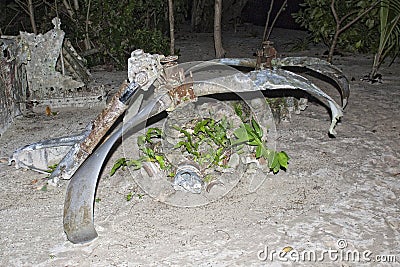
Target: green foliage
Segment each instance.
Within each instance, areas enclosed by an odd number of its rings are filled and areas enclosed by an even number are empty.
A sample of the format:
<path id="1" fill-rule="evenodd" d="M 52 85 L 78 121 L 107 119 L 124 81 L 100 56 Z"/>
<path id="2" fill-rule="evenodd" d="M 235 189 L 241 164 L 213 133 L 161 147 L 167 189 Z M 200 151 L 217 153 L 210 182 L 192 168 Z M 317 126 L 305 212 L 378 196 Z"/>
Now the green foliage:
<path id="1" fill-rule="evenodd" d="M 226 168 L 231 154 L 234 148 L 240 150 L 243 144 L 255 147 L 255 156 L 258 160 L 261 157 L 268 161 L 268 165 L 271 171 L 276 174 L 281 169 L 286 169 L 288 166 L 289 157 L 284 151 L 278 152 L 269 149 L 263 139 L 264 135 L 263 131 L 259 124 L 253 118 L 247 123 L 240 124 L 242 125 L 233 131 L 234 137 L 230 138 L 226 135 L 233 126 L 225 116 L 221 120 L 217 121 L 210 118 L 195 120 L 182 127 L 173 127 L 183 135 L 178 138 L 178 142 L 174 145 L 174 149 L 180 149 L 183 153 L 187 153 L 189 157 L 200 165 L 204 169 L 219 167 Z M 114 175 L 118 169 L 131 166 L 135 169 L 140 169 L 144 161 L 156 162 L 161 170 L 169 171 L 167 176 L 172 177 L 176 174 L 171 170 L 172 166 L 158 148 L 163 137 L 161 129 L 157 128 L 149 128 L 144 135 L 138 137 L 137 143 L 144 156 L 137 160 L 122 158 L 118 159 L 112 168 L 110 175 Z M 241 104 L 235 107 L 236 113 L 242 114 L 242 121 L 246 121 Z M 208 176 L 204 179 L 211 180 L 212 176 Z"/>
<path id="2" fill-rule="evenodd" d="M 59 164 L 54 164 L 50 166 L 48 166 L 48 170 L 46 171 L 49 173 L 51 173 L 55 171 L 58 165 Z"/>
<path id="3" fill-rule="evenodd" d="M 277 173 L 281 169 L 287 169 L 289 157 L 284 151 L 278 152 L 269 149 L 266 144 L 263 140 L 263 130 L 256 121 L 252 118 L 251 123 L 246 123 L 241 125 L 241 127 L 235 130 L 234 134 L 237 139 L 232 141 L 232 145 L 245 144 L 256 147 L 255 157 L 258 159 L 262 157 L 268 161 L 269 167 L 273 173 Z"/>
<path id="4" fill-rule="evenodd" d="M 400 48 L 400 0 L 384 0 L 381 2 L 379 15 L 380 21 L 380 25 L 379 30 L 380 34 L 379 45 L 377 51 L 375 55 L 371 73 L 370 75 L 370 79 L 374 79 L 380 66 L 384 60 L 387 56 L 391 55 L 395 57 L 399 54 Z"/>
<path id="5" fill-rule="evenodd" d="M 305 0 L 300 9 L 299 12 L 292 14 L 296 21 L 298 23 L 312 34 L 313 41 L 317 43 L 322 42 L 330 47 L 332 43 L 332 38 L 334 34 L 336 25 L 330 6 L 331 0 Z M 350 51 L 368 52 L 376 48 L 377 32 L 378 21 L 377 18 L 378 9 L 374 9 L 351 27 L 340 35 L 338 42 L 338 47 Z M 346 15 L 351 14 L 344 20 L 343 25 L 355 18 L 371 5 L 373 1 L 355 0 L 351 0 L 347 1 L 336 1 L 337 5 L 336 7 L 339 18 L 342 18 Z"/>
<path id="6" fill-rule="evenodd" d="M 230 147 L 230 141 L 227 136 L 227 130 L 231 128 L 231 127 L 226 118 L 222 118 L 219 122 L 209 118 L 197 121 L 193 129 L 190 133 L 188 129 L 176 127 L 174 128 L 178 130 L 184 135 L 183 140 L 179 141 L 175 146 L 175 148 L 181 148 L 192 156 L 194 161 L 198 162 L 201 165 L 212 165 L 226 167 L 225 161 L 227 160 Z"/>
<path id="7" fill-rule="evenodd" d="M 76 49 L 81 52 L 87 49 L 84 44 L 84 40 L 88 37 L 92 47 L 102 51 L 87 57 L 89 65 L 103 64 L 108 63 L 124 69 L 127 63 L 127 59 L 133 50 L 140 48 L 149 53 L 169 54 L 169 42 L 168 5 L 166 0 L 142 1 L 131 1 L 127 0 L 115 1 L 101 1 L 97 0 L 87 1 L 79 1 L 80 6 L 78 10 L 73 9 L 74 16 L 69 16 L 62 0 L 58 0 L 35 4 L 34 10 L 38 32 L 43 33 L 53 28 L 51 21 L 57 15 L 61 20 L 61 26 Z M 8 4 L 0 3 L 0 28 L 2 34 L 15 35 L 20 31 L 31 31 L 29 16 L 21 10 L 20 4 L 25 5 L 24 1 L 16 2 L 12 1 Z M 175 18 L 176 29 L 188 15 L 189 1 L 183 0 L 174 0 Z M 72 4 L 72 0 L 64 2 Z"/>
<path id="8" fill-rule="evenodd" d="M 129 201 L 132 199 L 133 195 L 132 191 L 131 193 L 130 191 L 126 196 L 126 200 Z"/>
<path id="9" fill-rule="evenodd" d="M 312 45 L 313 41 L 312 38 L 309 34 L 309 36 L 302 38 L 297 38 L 296 40 L 289 42 L 285 43 L 284 46 L 288 48 L 290 52 L 297 52 L 301 51 L 308 50 L 311 43 Z"/>
<path id="10" fill-rule="evenodd" d="M 127 202 L 131 201 L 134 196 L 137 196 L 139 200 L 140 199 L 144 198 L 143 197 L 143 194 L 134 194 L 133 192 L 129 192 L 126 196 L 126 201 L 129 201 Z"/>
<path id="11" fill-rule="evenodd" d="M 166 28 L 167 22 L 165 19 L 165 13 L 167 9 L 166 2 L 161 0 L 155 1 L 131 1 L 126 0 L 122 1 L 95 1 L 92 5 L 90 16 L 91 26 L 93 30 L 89 32 L 90 38 L 97 46 L 101 46 L 105 52 L 100 56 L 110 57 L 113 63 L 117 62 L 120 67 L 126 67 L 127 59 L 133 50 L 140 48 L 146 52 L 153 53 L 168 54 L 168 40 L 162 33 Z M 87 12 L 80 14 L 81 19 L 77 20 L 80 38 L 82 38 L 85 25 L 81 25 Z"/>
<path id="12" fill-rule="evenodd" d="M 171 165 L 166 161 L 165 156 L 160 153 L 158 153 L 156 148 L 160 143 L 159 141 L 162 136 L 162 131 L 157 128 L 149 128 L 144 136 L 139 136 L 137 141 L 139 148 L 143 153 L 145 155 L 137 159 L 131 159 L 121 158 L 116 161 L 113 166 L 110 172 L 110 176 L 114 175 L 118 169 L 123 169 L 126 167 L 131 167 L 135 170 L 140 169 L 144 162 L 157 162 L 162 170 L 167 170 L 171 168 Z"/>

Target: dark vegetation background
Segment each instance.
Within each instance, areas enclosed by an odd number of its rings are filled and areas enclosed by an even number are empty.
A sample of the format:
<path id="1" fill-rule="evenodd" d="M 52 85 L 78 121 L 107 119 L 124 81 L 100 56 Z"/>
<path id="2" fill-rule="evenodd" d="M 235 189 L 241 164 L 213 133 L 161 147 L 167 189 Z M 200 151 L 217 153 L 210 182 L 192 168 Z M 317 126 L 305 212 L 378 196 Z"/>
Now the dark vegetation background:
<path id="1" fill-rule="evenodd" d="M 139 1 L 125 0 L 119 1 L 79 0 L 79 9 L 74 9 L 73 0 L 57 0 L 53 1 L 39 0 L 33 0 L 34 14 L 38 33 L 44 33 L 53 28 L 51 21 L 57 15 L 61 20 L 61 27 L 66 33 L 66 37 L 71 40 L 75 48 L 84 55 L 90 65 L 105 64 L 111 64 L 121 68 L 125 67 L 126 60 L 134 49 L 143 48 L 150 53 L 156 53 L 169 54 L 169 40 L 168 7 L 167 0 Z M 175 32 L 179 33 L 182 28 L 189 25 L 192 33 L 213 32 L 214 0 L 174 0 Z M 270 1 L 260 0 L 224 0 L 222 19 L 223 30 L 233 30 L 237 24 L 249 23 L 257 25 L 265 25 Z M 33 32 L 29 14 L 28 0 L 1 0 L 0 5 L 0 30 L 2 35 L 18 35 L 20 31 Z M 301 28 L 292 18 L 291 13 L 299 11 L 300 0 L 289 1 L 287 8 L 278 19 L 276 26 L 295 29 Z M 283 0 L 276 0 L 274 6 L 273 15 L 277 13 Z M 72 10 L 72 16 L 63 2 L 68 2 Z"/>
<path id="2" fill-rule="evenodd" d="M 127 59 L 132 51 L 138 48 L 142 48 L 149 53 L 159 53 L 168 55 L 170 51 L 169 40 L 168 0 L 129 0 L 115 1 L 93 0 L 2 0 L 0 4 L 0 35 L 18 35 L 20 31 L 33 32 L 32 17 L 32 12 L 38 33 L 44 33 L 53 28 L 51 21 L 56 16 L 60 17 L 62 23 L 61 28 L 66 32 L 66 36 L 81 55 L 87 59 L 89 66 L 101 64 L 109 64 L 119 68 L 125 68 Z M 284 10 L 279 16 L 274 27 L 307 30 L 310 34 L 306 40 L 298 40 L 297 49 L 307 49 L 308 44 L 315 42 L 322 42 L 329 47 L 335 30 L 335 23 L 329 8 L 330 0 L 289 0 Z M 213 32 L 214 14 L 214 0 L 173 0 L 175 23 L 175 31 L 177 35 L 184 30 L 194 33 Z M 270 6 L 272 0 L 224 0 L 222 12 L 222 31 L 235 30 L 238 25 L 249 24 L 264 26 Z M 379 37 L 379 27 L 378 8 L 370 12 L 348 30 L 341 35 L 338 41 L 337 49 L 353 52 L 370 52 L 376 50 Z M 337 9 L 340 16 L 344 16 L 349 12 L 356 14 L 371 3 L 367 1 L 353 0 L 351 1 L 336 1 Z M 270 22 L 274 19 L 284 0 L 275 0 L 270 16 Z M 33 8 L 31 13 L 29 7 L 30 2 Z M 180 51 L 175 51 L 178 56 Z"/>

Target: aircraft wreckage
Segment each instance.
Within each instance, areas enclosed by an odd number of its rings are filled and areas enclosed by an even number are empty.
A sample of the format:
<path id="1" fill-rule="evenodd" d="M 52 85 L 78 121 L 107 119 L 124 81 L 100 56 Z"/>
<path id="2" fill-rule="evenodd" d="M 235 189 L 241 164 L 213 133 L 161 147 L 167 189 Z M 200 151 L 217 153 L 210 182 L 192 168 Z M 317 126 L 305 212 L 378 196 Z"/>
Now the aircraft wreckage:
<path id="1" fill-rule="evenodd" d="M 153 54 L 148 54 L 139 49 L 132 52 L 131 57 L 128 61 L 128 81 L 123 84 L 104 110 L 93 122 L 89 124 L 84 132 L 78 135 L 59 138 L 31 144 L 16 150 L 9 162 L 14 162 L 17 168 L 21 167 L 45 172 L 49 162 L 60 162 L 48 178 L 55 183 L 60 179 L 70 179 L 66 192 L 64 208 L 64 229 L 68 239 L 74 243 L 88 242 L 97 237 L 93 219 L 94 198 L 97 184 L 101 169 L 110 150 L 121 137 L 151 117 L 165 111 L 169 114 L 188 103 L 193 103 L 205 96 L 225 94 L 236 94 L 248 104 L 261 123 L 271 122 L 271 118 L 261 119 L 265 112 L 252 102 L 253 95 L 262 92 L 266 95 L 275 90 L 301 90 L 322 102 L 331 110 L 331 123 L 328 131 L 330 135 L 335 135 L 335 125 L 342 115 L 349 98 L 349 82 L 339 69 L 325 61 L 316 58 L 300 57 L 275 58 L 270 60 L 261 53 L 257 59 L 226 58 L 204 62 L 194 62 L 179 64 L 172 64 L 176 58 Z M 340 93 L 342 104 L 338 104 L 320 88 L 306 78 L 291 71 L 294 68 L 303 68 L 318 77 L 322 76 L 336 87 Z M 129 109 L 122 122 L 116 123 L 118 118 Z M 236 67 L 244 67 L 251 70 L 247 72 L 237 71 Z"/>

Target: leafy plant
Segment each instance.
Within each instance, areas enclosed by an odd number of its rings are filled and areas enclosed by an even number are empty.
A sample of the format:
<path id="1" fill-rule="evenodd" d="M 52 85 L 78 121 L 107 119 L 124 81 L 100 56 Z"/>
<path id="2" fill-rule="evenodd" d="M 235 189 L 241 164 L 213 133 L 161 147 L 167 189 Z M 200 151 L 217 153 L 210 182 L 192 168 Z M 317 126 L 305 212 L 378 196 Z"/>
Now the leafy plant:
<path id="1" fill-rule="evenodd" d="M 267 160 L 269 165 L 270 170 L 277 174 L 281 168 L 287 170 L 289 157 L 284 151 L 278 152 L 268 149 L 267 145 L 263 139 L 263 130 L 255 120 L 251 118 L 251 123 L 246 123 L 241 125 L 241 127 L 235 130 L 234 134 L 237 139 L 232 141 L 232 145 L 245 144 L 256 147 L 255 155 L 256 159 L 263 158 Z"/>
<path id="2" fill-rule="evenodd" d="M 113 166 L 110 172 L 110 176 L 113 176 L 117 170 L 121 168 L 124 169 L 124 167 L 128 167 L 133 166 L 134 168 L 134 170 L 139 169 L 142 167 L 142 162 L 144 161 L 138 160 L 129 159 L 123 158 L 119 158 Z"/>
<path id="3" fill-rule="evenodd" d="M 288 47 L 290 52 L 297 52 L 307 50 L 309 49 L 310 44 L 312 44 L 312 40 L 311 36 L 307 35 L 309 36 L 302 38 L 297 38 L 296 40 L 289 42 L 285 43 L 284 46 Z"/>
<path id="4" fill-rule="evenodd" d="M 227 132 L 233 127 L 231 122 L 225 117 L 218 121 L 211 118 L 207 118 L 193 121 L 183 127 L 175 126 L 174 128 L 182 134 L 178 142 L 174 145 L 174 149 L 180 149 L 187 154 L 204 169 L 215 167 L 226 167 L 230 156 L 234 148 L 240 149 L 241 145 L 255 146 L 255 156 L 258 160 L 261 157 L 268 161 L 268 165 L 271 171 L 276 174 L 281 169 L 286 169 L 288 166 L 289 157 L 284 151 L 278 152 L 274 151 L 268 148 L 263 138 L 263 131 L 259 124 L 253 119 L 246 123 L 247 119 L 241 105 L 237 104 L 235 108 L 236 112 L 242 117 L 243 124 L 237 129 L 233 131 L 234 138 L 228 137 Z M 132 166 L 136 169 L 140 169 L 144 161 L 156 162 L 162 170 L 171 170 L 171 164 L 162 153 L 158 151 L 159 140 L 163 137 L 161 129 L 155 128 L 149 128 L 144 136 L 139 136 L 137 141 L 140 150 L 145 154 L 137 160 L 122 158 L 116 161 L 109 175 L 114 175 L 117 170 L 121 168 Z M 205 179 L 213 179 L 209 174 Z M 174 173 L 169 173 L 168 176 L 174 176 Z"/>
<path id="5" fill-rule="evenodd" d="M 157 128 L 149 128 L 144 136 L 139 136 L 137 141 L 139 148 L 145 155 L 137 159 L 131 159 L 121 158 L 116 161 L 112 168 L 110 172 L 110 176 L 113 176 L 117 170 L 122 168 L 129 167 L 133 167 L 134 170 L 140 169 L 144 162 L 157 162 L 162 170 L 167 170 L 172 167 L 166 160 L 164 155 L 160 153 L 156 152 L 156 146 L 160 143 L 155 141 L 161 138 L 162 133 L 161 129 Z"/>
<path id="6" fill-rule="evenodd" d="M 247 105 L 244 103 L 240 101 L 238 101 L 233 103 L 233 107 L 236 115 L 244 122 L 250 117 L 248 110 L 246 110 Z"/>
<path id="7" fill-rule="evenodd" d="M 56 167 L 57 169 L 58 164 L 56 164 L 58 163 L 54 164 L 50 166 L 48 166 L 48 169 L 49 170 L 45 171 L 51 174 L 54 170 L 55 172 Z"/>
<path id="8" fill-rule="evenodd" d="M 133 194 L 134 193 L 130 192 L 126 195 L 126 200 L 129 201 L 133 198 Z"/>
<path id="9" fill-rule="evenodd" d="M 230 148 L 230 141 L 227 136 L 227 130 L 231 128 L 231 126 L 225 117 L 218 121 L 208 118 L 201 120 L 197 121 L 191 133 L 183 128 L 175 127 L 178 130 L 184 135 L 184 140 L 179 141 L 175 146 L 175 148 L 182 148 L 193 157 L 194 161 L 195 161 L 202 165 L 203 164 L 213 165 L 225 167 L 227 165 L 223 162 L 227 159 L 229 153 L 228 152 Z"/>
<path id="10" fill-rule="evenodd" d="M 379 14 L 380 22 L 379 33 L 380 31 L 379 45 L 375 54 L 371 73 L 370 74 L 370 80 L 374 80 L 381 65 L 385 59 L 388 55 L 392 54 L 394 59 L 399 53 L 400 49 L 400 0 L 382 0 L 380 6 Z"/>
<path id="11" fill-rule="evenodd" d="M 335 47 L 351 51 L 367 52 L 373 50 L 376 45 L 377 33 L 376 28 L 378 23 L 376 19 L 378 10 L 375 7 L 378 1 L 365 1 L 361 0 L 341 1 L 336 2 L 333 0 L 305 0 L 298 13 L 291 14 L 299 24 L 312 33 L 313 41 L 317 43 L 322 42 L 334 51 Z"/>

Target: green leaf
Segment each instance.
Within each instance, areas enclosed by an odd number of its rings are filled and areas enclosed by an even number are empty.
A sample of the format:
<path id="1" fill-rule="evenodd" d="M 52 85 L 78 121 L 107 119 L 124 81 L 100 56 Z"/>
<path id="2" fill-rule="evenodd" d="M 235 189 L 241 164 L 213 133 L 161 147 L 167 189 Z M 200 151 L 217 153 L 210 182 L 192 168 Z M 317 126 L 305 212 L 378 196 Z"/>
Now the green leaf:
<path id="1" fill-rule="evenodd" d="M 154 150 L 148 147 L 143 147 L 142 151 L 151 159 L 154 159 L 155 158 L 155 154 Z"/>
<path id="2" fill-rule="evenodd" d="M 155 158 L 158 163 L 159 163 L 160 167 L 162 170 L 166 169 L 166 165 L 165 161 L 164 156 L 159 155 L 155 155 Z"/>
<path id="3" fill-rule="evenodd" d="M 242 120 L 243 110 L 241 103 L 235 103 L 234 106 L 234 110 L 236 114 L 237 115 L 238 115 Z"/>
<path id="4" fill-rule="evenodd" d="M 247 132 L 247 131 L 243 125 L 240 128 L 236 129 L 233 133 L 237 140 L 234 140 L 234 144 L 237 144 L 249 141 L 249 136 Z"/>
<path id="5" fill-rule="evenodd" d="M 259 138 L 260 139 L 261 139 L 263 135 L 263 131 L 262 129 L 256 121 L 256 119 L 255 121 L 253 117 L 251 121 L 252 125 L 252 126 L 255 132 Z"/>
<path id="6" fill-rule="evenodd" d="M 142 166 L 142 161 L 138 160 L 132 160 L 134 159 L 130 160 L 126 163 L 127 167 L 129 167 L 133 166 L 133 169 L 136 170 L 140 169 Z M 141 159 L 145 161 L 148 158 L 143 158 Z"/>
<path id="7" fill-rule="evenodd" d="M 244 123 L 244 127 L 246 130 L 248 135 L 250 135 L 254 136 L 254 129 L 250 125 L 246 123 L 245 125 Z"/>
<path id="8" fill-rule="evenodd" d="M 251 139 L 249 140 L 248 140 L 247 144 L 253 146 L 258 146 L 262 144 L 260 141 L 261 140 L 255 139 Z"/>
<path id="9" fill-rule="evenodd" d="M 289 158 L 287 154 L 284 152 L 282 151 L 280 152 L 276 155 L 278 159 L 278 161 L 281 167 L 284 167 L 282 168 L 287 169 L 288 166 L 288 162 Z"/>
<path id="10" fill-rule="evenodd" d="M 162 134 L 162 133 L 161 129 L 157 128 L 149 128 L 146 133 L 146 140 L 147 142 L 152 143 L 152 140 L 150 139 L 156 138 L 160 138 Z"/>
<path id="11" fill-rule="evenodd" d="M 359 40 L 355 45 L 355 46 L 358 50 L 362 45 L 362 40 Z"/>
<path id="12" fill-rule="evenodd" d="M 124 166 L 126 166 L 126 158 L 121 158 L 117 160 L 113 166 L 110 172 L 110 176 L 113 176 L 118 169 Z"/>
<path id="13" fill-rule="evenodd" d="M 261 157 L 262 155 L 262 146 L 257 146 L 256 151 L 256 157 L 257 159 Z"/>
<path id="14" fill-rule="evenodd" d="M 195 125 L 194 130 L 194 134 L 198 134 L 200 132 L 205 132 L 205 124 L 206 126 L 209 122 L 209 120 L 207 119 L 205 119 L 200 121 Z"/>
<path id="15" fill-rule="evenodd" d="M 179 142 L 173 146 L 175 147 L 173 148 L 178 148 L 184 146 L 186 142 L 185 141 L 181 141 Z"/>
<path id="16" fill-rule="evenodd" d="M 139 147 L 141 147 L 145 144 L 146 140 L 146 137 L 144 136 L 139 136 L 137 139 L 137 143 Z"/>
<path id="17" fill-rule="evenodd" d="M 129 192 L 126 196 L 126 201 L 131 201 L 133 197 L 133 193 L 131 192 Z"/>

